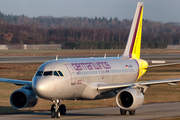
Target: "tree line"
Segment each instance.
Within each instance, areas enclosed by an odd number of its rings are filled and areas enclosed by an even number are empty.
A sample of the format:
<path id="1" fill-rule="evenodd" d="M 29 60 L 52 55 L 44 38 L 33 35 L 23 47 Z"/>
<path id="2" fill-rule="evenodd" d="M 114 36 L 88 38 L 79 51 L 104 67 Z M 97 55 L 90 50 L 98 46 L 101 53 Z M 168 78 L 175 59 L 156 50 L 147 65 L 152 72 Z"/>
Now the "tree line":
<path id="1" fill-rule="evenodd" d="M 124 49 L 126 45 L 126 42 L 67 42 L 62 46 L 66 49 L 74 49 L 72 48 L 77 49 Z M 141 47 L 146 49 L 149 48 L 166 48 L 167 46 L 167 44 L 159 42 L 142 42 L 142 43 Z"/>
<path id="2" fill-rule="evenodd" d="M 121 21 L 116 18 L 110 18 L 109 21 L 106 17 L 100 18 L 83 18 L 79 17 L 75 18 L 61 18 L 45 17 L 29 18 L 23 15 L 21 16 L 5 15 L 0 12 L 0 44 L 63 44 L 67 48 L 74 48 L 76 45 L 76 48 L 84 48 L 82 46 L 87 46 L 89 49 L 94 47 L 99 48 L 109 48 L 107 49 L 116 48 L 122 48 L 126 42 L 128 38 L 129 31 L 131 26 L 132 20 L 125 19 Z M 145 48 L 163 48 L 167 45 L 175 45 L 180 44 L 180 28 L 179 23 L 168 23 L 156 22 L 147 20 L 143 20 L 142 47 Z"/>

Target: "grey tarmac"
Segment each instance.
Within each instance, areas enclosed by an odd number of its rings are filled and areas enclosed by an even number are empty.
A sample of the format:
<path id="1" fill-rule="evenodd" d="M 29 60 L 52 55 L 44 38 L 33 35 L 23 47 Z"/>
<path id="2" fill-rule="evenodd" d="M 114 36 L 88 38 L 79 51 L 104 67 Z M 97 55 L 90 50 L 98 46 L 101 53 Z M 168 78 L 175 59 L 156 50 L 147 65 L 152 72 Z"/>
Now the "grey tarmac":
<path id="1" fill-rule="evenodd" d="M 132 116 L 131 116 L 128 114 L 124 116 L 120 115 L 118 107 L 114 107 L 96 108 L 85 109 L 75 110 L 67 110 L 67 115 L 62 115 L 60 119 L 65 120 L 108 120 L 146 120 L 158 118 L 162 118 L 171 117 L 180 116 L 180 102 L 173 102 L 171 103 L 161 103 L 147 104 L 143 105 L 139 108 L 136 110 L 136 114 Z M 20 114 L 16 114 L 2 115 L 1 114 L 0 119 L 5 120 L 12 120 L 10 119 L 17 120 L 48 120 L 50 119 L 55 120 L 51 118 L 50 117 L 50 111 L 45 111 L 43 112 L 26 113 Z"/>

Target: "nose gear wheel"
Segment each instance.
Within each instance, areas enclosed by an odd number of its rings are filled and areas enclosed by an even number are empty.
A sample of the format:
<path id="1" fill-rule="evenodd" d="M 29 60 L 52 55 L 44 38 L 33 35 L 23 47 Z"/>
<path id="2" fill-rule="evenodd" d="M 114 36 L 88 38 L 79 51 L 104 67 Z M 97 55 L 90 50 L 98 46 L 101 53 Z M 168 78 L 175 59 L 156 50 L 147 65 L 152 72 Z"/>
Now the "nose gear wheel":
<path id="1" fill-rule="evenodd" d="M 58 100 L 54 100 L 52 101 L 53 105 L 51 107 L 51 117 L 53 118 L 57 117 L 55 118 L 59 118 L 62 116 L 60 115 L 65 115 L 66 113 L 66 106 L 64 104 L 60 105 L 61 101 L 57 99 Z"/>

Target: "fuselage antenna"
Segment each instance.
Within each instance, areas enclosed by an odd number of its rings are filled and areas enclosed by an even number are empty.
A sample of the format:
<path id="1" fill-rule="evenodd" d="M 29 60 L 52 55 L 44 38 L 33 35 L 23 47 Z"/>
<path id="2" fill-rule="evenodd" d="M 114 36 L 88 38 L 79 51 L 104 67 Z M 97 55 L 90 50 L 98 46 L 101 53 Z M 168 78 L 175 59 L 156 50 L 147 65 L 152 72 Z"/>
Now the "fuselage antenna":
<path id="1" fill-rule="evenodd" d="M 105 52 L 104 58 L 106 58 L 106 54 Z"/>
<path id="2" fill-rule="evenodd" d="M 58 59 L 58 55 L 56 55 L 56 62 Z"/>

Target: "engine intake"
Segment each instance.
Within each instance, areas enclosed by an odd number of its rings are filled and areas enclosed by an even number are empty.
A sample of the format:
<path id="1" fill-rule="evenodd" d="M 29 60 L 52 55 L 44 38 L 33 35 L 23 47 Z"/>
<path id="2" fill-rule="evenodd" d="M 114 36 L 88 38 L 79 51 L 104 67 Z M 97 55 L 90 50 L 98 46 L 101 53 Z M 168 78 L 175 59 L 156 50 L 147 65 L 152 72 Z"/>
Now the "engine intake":
<path id="1" fill-rule="evenodd" d="M 26 110 L 30 109 L 36 105 L 38 100 L 38 99 L 37 97 L 31 89 L 19 89 L 15 91 L 11 94 L 10 98 L 10 102 L 12 106 L 13 107 L 18 110 Z"/>
<path id="2" fill-rule="evenodd" d="M 116 102 L 118 106 L 122 109 L 130 111 L 130 110 L 134 110 L 141 106 L 143 104 L 144 100 L 144 96 L 139 90 L 128 88 L 121 90 L 116 96 Z"/>

